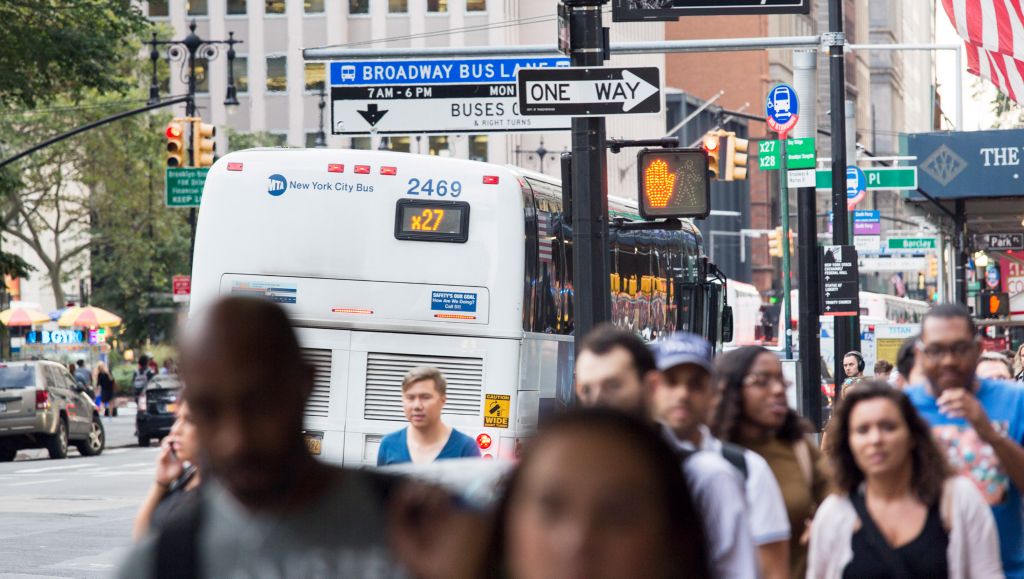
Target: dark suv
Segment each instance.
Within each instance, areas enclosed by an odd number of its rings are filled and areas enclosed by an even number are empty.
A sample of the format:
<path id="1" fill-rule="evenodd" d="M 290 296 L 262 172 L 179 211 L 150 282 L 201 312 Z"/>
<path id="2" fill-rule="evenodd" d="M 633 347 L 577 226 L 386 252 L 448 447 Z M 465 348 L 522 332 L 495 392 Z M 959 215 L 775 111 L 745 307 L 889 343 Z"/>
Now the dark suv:
<path id="1" fill-rule="evenodd" d="M 139 396 L 136 420 L 136 428 L 139 446 L 148 447 L 152 438 L 159 439 L 169 434 L 171 428 L 176 418 L 176 412 L 182 385 L 176 376 L 167 374 L 161 374 L 153 377 Z"/>
<path id="2" fill-rule="evenodd" d="M 73 444 L 84 457 L 98 455 L 103 451 L 105 443 L 105 431 L 90 390 L 76 382 L 63 365 L 45 361 L 0 363 L 0 461 L 12 461 L 20 449 L 33 448 L 47 448 L 50 458 L 63 458 L 67 456 L 69 444 Z"/>

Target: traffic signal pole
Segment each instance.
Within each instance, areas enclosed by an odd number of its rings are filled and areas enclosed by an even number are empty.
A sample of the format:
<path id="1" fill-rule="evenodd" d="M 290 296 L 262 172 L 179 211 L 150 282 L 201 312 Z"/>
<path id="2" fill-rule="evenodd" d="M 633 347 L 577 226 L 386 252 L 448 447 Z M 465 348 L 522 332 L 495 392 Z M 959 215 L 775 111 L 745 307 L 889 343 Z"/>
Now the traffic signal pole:
<path id="1" fill-rule="evenodd" d="M 586 334 L 595 326 L 610 319 L 610 270 L 608 250 L 608 222 L 605 119 L 601 117 L 574 117 L 572 121 L 572 167 L 573 285 L 576 306 L 574 333 L 577 348 Z M 572 48 L 570 62 L 573 67 L 602 66 L 606 52 L 604 30 L 602 24 L 602 6 L 607 0 L 565 0 L 564 4 L 569 10 L 570 42 Z"/>

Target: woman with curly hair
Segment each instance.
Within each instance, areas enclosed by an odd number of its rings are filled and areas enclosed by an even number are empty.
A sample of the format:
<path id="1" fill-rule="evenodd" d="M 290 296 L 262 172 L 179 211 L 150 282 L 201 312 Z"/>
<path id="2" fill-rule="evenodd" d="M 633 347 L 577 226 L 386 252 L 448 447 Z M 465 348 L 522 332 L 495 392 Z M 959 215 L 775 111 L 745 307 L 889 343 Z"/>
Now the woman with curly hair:
<path id="1" fill-rule="evenodd" d="M 1003 577 L 997 532 L 991 511 L 971 480 L 953 476 L 926 423 L 921 419 L 905 394 L 879 381 L 866 381 L 851 389 L 830 424 L 827 454 L 830 460 L 837 494 L 828 497 L 818 510 L 811 530 L 808 578 L 986 578 Z"/>
<path id="2" fill-rule="evenodd" d="M 721 356 L 715 362 L 721 396 L 714 422 L 713 432 L 719 439 L 741 445 L 761 455 L 768 463 L 781 488 L 792 532 L 790 540 L 790 568 L 792 577 L 802 577 L 805 571 L 808 533 L 802 532 L 813 517 L 818 504 L 827 497 L 827 478 L 818 450 L 804 435 L 811 430 L 810 425 L 788 406 L 786 394 L 787 385 L 779 359 L 773 352 L 760 347 L 753 346 L 736 349 Z"/>

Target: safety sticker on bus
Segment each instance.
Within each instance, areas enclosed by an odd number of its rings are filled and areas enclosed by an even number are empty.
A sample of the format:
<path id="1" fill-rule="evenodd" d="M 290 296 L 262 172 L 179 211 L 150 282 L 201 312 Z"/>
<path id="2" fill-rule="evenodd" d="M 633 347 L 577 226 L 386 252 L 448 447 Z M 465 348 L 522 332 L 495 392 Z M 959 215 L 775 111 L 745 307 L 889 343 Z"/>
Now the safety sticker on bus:
<path id="1" fill-rule="evenodd" d="M 451 292 L 433 291 L 431 299 L 431 311 L 437 311 L 460 312 L 477 312 L 477 294 L 465 292 Z"/>
<path id="2" fill-rule="evenodd" d="M 508 428 L 509 424 L 510 395 L 486 394 L 485 399 L 484 427 Z"/>

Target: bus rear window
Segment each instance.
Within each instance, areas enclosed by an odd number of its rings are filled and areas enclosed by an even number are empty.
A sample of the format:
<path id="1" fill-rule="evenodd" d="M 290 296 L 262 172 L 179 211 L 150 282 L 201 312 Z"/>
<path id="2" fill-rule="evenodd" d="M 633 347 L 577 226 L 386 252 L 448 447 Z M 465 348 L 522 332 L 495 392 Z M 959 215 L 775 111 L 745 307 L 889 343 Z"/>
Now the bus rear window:
<path id="1" fill-rule="evenodd" d="M 465 202 L 443 201 L 398 200 L 396 209 L 395 237 L 404 240 L 435 241 L 464 243 L 468 240 L 469 204 Z"/>
<path id="2" fill-rule="evenodd" d="M 0 365 L 0 389 L 28 388 L 35 385 L 35 373 L 32 366 L 25 364 L 12 366 Z"/>

